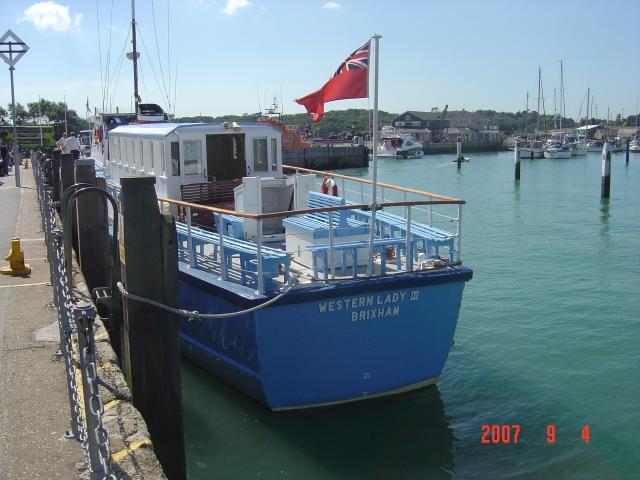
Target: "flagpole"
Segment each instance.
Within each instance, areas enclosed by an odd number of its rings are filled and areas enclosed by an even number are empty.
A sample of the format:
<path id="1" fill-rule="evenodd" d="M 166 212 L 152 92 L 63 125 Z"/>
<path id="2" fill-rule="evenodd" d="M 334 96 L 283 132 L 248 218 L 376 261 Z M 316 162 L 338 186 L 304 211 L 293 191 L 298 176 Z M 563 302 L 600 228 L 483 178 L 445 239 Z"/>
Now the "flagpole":
<path id="1" fill-rule="evenodd" d="M 372 160 L 373 164 L 372 183 L 371 224 L 369 243 L 368 276 L 372 276 L 374 272 L 373 256 L 374 252 L 374 242 L 376 234 L 376 219 L 377 197 L 377 154 L 378 132 L 378 88 L 379 66 L 379 40 L 382 36 L 378 34 L 374 34 L 372 38 L 374 42 L 374 92 L 373 129 Z"/>

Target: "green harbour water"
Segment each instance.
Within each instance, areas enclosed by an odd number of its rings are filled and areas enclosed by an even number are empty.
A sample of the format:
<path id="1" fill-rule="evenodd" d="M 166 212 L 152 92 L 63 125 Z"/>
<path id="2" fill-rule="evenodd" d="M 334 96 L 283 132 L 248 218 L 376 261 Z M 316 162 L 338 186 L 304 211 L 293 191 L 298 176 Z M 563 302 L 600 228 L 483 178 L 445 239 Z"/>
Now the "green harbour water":
<path id="1" fill-rule="evenodd" d="M 463 209 L 463 263 L 474 269 L 474 277 L 466 286 L 453 348 L 437 385 L 404 395 L 303 412 L 272 413 L 185 360 L 182 371 L 185 434 L 189 479 L 444 479 L 449 478 L 640 479 L 640 155 L 633 153 L 627 166 L 622 152 L 612 154 L 611 199 L 600 199 L 601 158 L 599 153 L 564 160 L 522 159 L 521 182 L 515 183 L 513 152 L 467 153 L 471 160 L 458 171 L 451 154 L 409 160 L 380 159 L 378 181 L 461 198 L 467 202 Z M 520 425 L 518 444 L 481 444 L 484 425 Z M 340 172 L 348 175 L 369 176 L 368 168 Z M 555 443 L 547 443 L 547 426 L 555 426 Z M 581 429 L 589 424 L 590 438 L 588 445 L 581 437 Z"/>

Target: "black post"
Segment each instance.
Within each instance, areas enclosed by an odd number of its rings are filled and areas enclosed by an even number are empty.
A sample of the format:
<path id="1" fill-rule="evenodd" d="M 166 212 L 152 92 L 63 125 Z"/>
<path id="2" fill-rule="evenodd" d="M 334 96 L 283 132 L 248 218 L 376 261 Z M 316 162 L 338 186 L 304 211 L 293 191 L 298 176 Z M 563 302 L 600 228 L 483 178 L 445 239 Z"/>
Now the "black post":
<path id="1" fill-rule="evenodd" d="M 51 176 L 50 180 L 53 191 L 53 201 L 59 201 L 61 196 L 60 187 L 60 158 L 61 154 L 59 149 L 54 149 L 51 159 Z"/>
<path id="2" fill-rule="evenodd" d="M 610 182 L 611 160 L 611 155 L 609 143 L 607 141 L 604 145 L 602 153 L 602 179 L 601 198 L 610 198 Z"/>
<path id="3" fill-rule="evenodd" d="M 90 193 L 77 197 L 77 223 L 79 260 L 81 269 L 90 291 L 97 287 L 109 287 L 109 253 L 107 239 L 108 234 L 106 212 L 104 206 L 104 198 L 95 193 Z M 97 184 L 93 159 L 77 159 L 75 163 L 75 183 L 88 183 L 93 185 Z"/>
<path id="4" fill-rule="evenodd" d="M 516 143 L 516 145 L 514 148 L 515 168 L 515 180 L 520 180 L 520 171 L 521 169 L 520 152 L 518 147 Z"/>
<path id="5" fill-rule="evenodd" d="M 150 431 L 155 451 L 167 477 L 171 480 L 184 480 L 186 476 L 181 394 L 178 322 L 175 315 L 141 302 L 127 300 L 124 307 L 125 346 L 123 350 L 125 369 L 132 392 L 134 405 L 140 410 Z M 122 217 L 121 257 L 123 282 L 127 291 L 173 307 L 177 306 L 178 268 L 175 222 L 159 214 L 154 177 L 123 177 L 121 181 L 121 196 L 120 201 Z"/>
<path id="6" fill-rule="evenodd" d="M 626 140 L 625 157 L 625 164 L 627 165 L 629 164 L 630 146 L 630 139 L 627 138 Z"/>

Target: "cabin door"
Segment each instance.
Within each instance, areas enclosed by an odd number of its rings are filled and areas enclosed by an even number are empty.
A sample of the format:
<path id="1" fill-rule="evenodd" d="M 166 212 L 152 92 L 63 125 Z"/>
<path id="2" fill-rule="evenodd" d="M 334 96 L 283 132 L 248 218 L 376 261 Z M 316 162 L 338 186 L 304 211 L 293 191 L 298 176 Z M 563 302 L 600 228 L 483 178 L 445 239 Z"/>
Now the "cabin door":
<path id="1" fill-rule="evenodd" d="M 244 146 L 245 138 L 244 134 L 230 134 L 206 135 L 206 147 L 207 169 L 206 173 L 207 181 L 213 181 L 239 179 L 248 175 L 245 164 L 245 150 Z"/>

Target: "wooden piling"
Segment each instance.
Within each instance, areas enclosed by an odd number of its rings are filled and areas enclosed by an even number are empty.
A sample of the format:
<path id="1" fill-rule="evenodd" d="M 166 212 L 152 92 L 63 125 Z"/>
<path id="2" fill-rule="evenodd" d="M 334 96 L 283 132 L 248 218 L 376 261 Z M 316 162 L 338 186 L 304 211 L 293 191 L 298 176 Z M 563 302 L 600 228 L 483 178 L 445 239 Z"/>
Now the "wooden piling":
<path id="1" fill-rule="evenodd" d="M 133 397 L 134 404 L 142 414 L 150 431 L 155 451 L 167 477 L 171 480 L 182 480 L 186 478 L 186 469 L 182 413 L 178 324 L 176 316 L 165 311 L 137 301 L 126 300 L 124 312 L 125 337 L 124 364 Z M 170 217 L 164 217 L 159 213 L 153 177 L 122 177 L 120 201 L 122 218 L 121 257 L 123 283 L 128 292 L 174 307 L 178 304 L 178 268 L 175 223 Z"/>
<path id="2" fill-rule="evenodd" d="M 601 198 L 610 198 L 610 183 L 611 161 L 611 154 L 609 142 L 606 142 L 603 147 L 602 154 L 602 179 Z"/>
<path id="3" fill-rule="evenodd" d="M 96 193 L 88 193 L 77 197 L 77 227 L 79 260 L 81 269 L 90 291 L 97 287 L 105 287 L 110 286 L 109 263 L 108 237 L 106 213 L 104 206 L 104 199 Z M 75 160 L 75 183 L 97 184 L 94 161 L 92 158 Z"/>
<path id="4" fill-rule="evenodd" d="M 514 148 L 515 170 L 515 180 L 520 180 L 521 164 L 521 157 L 519 149 L 517 145 Z"/>
<path id="5" fill-rule="evenodd" d="M 50 184 L 53 189 L 53 201 L 60 201 L 60 158 L 61 154 L 59 149 L 55 149 L 52 153 L 51 162 L 51 173 Z"/>
<path id="6" fill-rule="evenodd" d="M 625 149 L 625 164 L 627 165 L 629 164 L 630 148 L 630 140 L 631 139 L 627 138 L 625 144 L 626 142 Z"/>
<path id="7" fill-rule="evenodd" d="M 458 138 L 457 141 L 456 145 L 457 151 L 457 156 L 456 160 L 457 164 L 457 168 L 459 169 L 461 168 L 461 164 L 464 160 L 464 158 L 462 154 L 462 143 L 460 138 Z"/>

